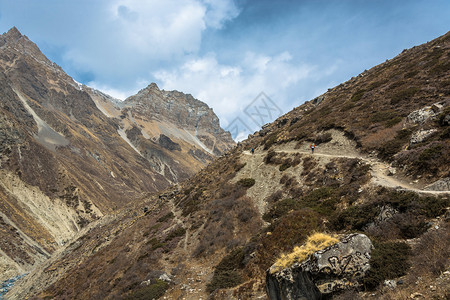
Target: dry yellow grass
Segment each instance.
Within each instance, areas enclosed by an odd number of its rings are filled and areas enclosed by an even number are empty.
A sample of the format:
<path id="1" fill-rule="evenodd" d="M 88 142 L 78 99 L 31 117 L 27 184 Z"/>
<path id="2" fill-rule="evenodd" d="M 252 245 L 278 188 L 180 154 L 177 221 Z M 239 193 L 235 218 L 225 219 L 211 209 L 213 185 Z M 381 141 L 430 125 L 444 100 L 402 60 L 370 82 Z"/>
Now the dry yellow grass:
<path id="1" fill-rule="evenodd" d="M 306 243 L 301 246 L 296 246 L 292 252 L 288 254 L 282 254 L 271 268 L 270 272 L 275 273 L 280 271 L 288 267 L 296 262 L 304 261 L 308 256 L 317 251 L 325 248 L 339 242 L 339 240 L 333 236 L 323 233 L 314 233 L 308 237 Z"/>

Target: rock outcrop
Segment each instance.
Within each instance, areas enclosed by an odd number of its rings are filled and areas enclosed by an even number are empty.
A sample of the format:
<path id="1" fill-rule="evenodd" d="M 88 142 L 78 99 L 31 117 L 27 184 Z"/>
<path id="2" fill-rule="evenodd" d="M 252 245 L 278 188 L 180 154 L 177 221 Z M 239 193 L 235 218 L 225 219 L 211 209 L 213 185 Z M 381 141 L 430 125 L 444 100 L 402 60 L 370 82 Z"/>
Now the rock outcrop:
<path id="1" fill-rule="evenodd" d="M 448 177 L 439 180 L 425 187 L 425 190 L 434 191 L 450 191 L 450 178 Z"/>
<path id="2" fill-rule="evenodd" d="M 370 266 L 369 264 L 370 254 L 373 247 L 369 238 L 363 234 L 351 234 L 342 239 L 340 242 L 314 253 L 305 261 L 296 263 L 280 272 L 272 273 L 269 268 L 266 279 L 266 288 L 269 298 L 273 300 L 304 299 L 321 299 L 322 295 L 331 293 L 358 286 L 358 280 L 364 277 Z"/>

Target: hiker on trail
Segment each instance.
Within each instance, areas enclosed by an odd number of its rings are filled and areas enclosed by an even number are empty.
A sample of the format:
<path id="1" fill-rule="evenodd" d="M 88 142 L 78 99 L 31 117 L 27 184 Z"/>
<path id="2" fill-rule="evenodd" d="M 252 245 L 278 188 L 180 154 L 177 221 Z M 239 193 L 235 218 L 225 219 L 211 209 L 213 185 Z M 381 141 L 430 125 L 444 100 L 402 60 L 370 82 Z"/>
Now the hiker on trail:
<path id="1" fill-rule="evenodd" d="M 316 144 L 312 143 L 311 142 L 310 147 L 312 151 L 312 154 L 314 154 L 315 145 Z"/>
<path id="2" fill-rule="evenodd" d="M 253 147 L 251 150 L 252 155 L 253 154 L 254 154 L 255 149 Z"/>

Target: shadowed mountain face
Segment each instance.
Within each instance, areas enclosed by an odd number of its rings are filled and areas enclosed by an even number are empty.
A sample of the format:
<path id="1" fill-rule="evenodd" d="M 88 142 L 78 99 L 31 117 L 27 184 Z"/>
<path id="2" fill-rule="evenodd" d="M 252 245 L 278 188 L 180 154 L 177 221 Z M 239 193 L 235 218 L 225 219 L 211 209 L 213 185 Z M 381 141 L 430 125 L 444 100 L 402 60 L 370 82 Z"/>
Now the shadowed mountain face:
<path id="1" fill-rule="evenodd" d="M 136 122 L 139 114 L 140 120 L 157 118 L 158 110 L 141 111 L 134 105 L 128 105 L 126 109 L 132 112 L 121 111 L 111 97 L 77 83 L 57 65 L 46 58 L 35 44 L 14 27 L 0 37 L 0 234 L 3 242 L 0 246 L 0 280 L 30 269 L 32 265 L 48 258 L 51 253 L 65 243 L 78 231 L 92 221 L 146 195 L 163 189 L 172 184 L 186 179 L 235 143 L 219 126 L 217 118 L 206 105 L 197 100 L 190 108 L 202 107 L 212 117 L 203 120 L 201 112 L 191 116 L 191 121 L 198 119 L 198 127 L 186 127 L 185 135 L 189 135 L 190 139 L 179 140 L 169 133 L 185 125 L 171 122 L 180 115 L 192 113 L 182 102 L 175 118 L 170 116 L 170 111 L 165 114 L 164 130 L 147 133 L 141 126 L 148 124 Z M 111 107 L 117 114 L 108 115 L 103 107 Z M 171 103 L 176 108 L 178 99 L 174 98 Z M 99 100 L 104 101 L 102 106 L 98 105 Z"/>

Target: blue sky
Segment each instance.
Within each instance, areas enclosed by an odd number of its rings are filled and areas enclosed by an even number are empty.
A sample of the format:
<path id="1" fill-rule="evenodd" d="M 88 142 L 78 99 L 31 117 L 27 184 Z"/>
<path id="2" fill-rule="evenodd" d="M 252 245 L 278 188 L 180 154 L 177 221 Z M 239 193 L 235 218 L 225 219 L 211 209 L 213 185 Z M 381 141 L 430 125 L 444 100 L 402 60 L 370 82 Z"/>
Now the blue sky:
<path id="1" fill-rule="evenodd" d="M 238 115 L 251 131 L 257 128 L 243 111 L 263 91 L 284 113 L 330 88 L 398 54 L 404 49 L 432 40 L 450 30 L 450 0 L 300 0 L 296 1 L 242 0 L 118 0 L 0 0 L 0 32 L 5 32 L 14 26 L 36 43 L 47 57 L 58 64 L 76 80 L 122 99 L 135 93 L 155 81 L 161 89 L 175 89 L 190 94 L 210 105 L 220 117 L 222 126 L 227 127 Z"/>

